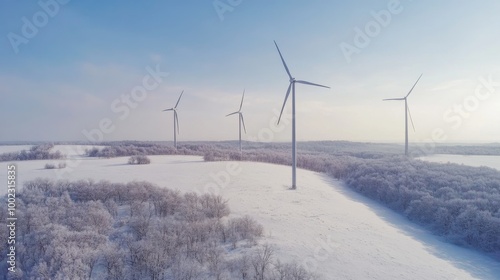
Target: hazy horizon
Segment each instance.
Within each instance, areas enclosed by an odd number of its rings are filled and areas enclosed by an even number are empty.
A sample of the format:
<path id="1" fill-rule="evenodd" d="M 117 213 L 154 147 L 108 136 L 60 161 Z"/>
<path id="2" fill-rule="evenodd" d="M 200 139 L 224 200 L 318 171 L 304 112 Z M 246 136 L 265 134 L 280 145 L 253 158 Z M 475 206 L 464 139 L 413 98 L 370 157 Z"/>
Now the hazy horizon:
<path id="1" fill-rule="evenodd" d="M 105 141 L 101 142 L 82 140 L 10 140 L 0 141 L 0 145 L 16 146 L 17 145 L 32 145 L 29 143 L 46 143 L 58 145 L 64 145 L 68 143 L 67 145 L 97 145 L 101 143 L 131 142 L 140 142 L 149 143 L 147 142 L 158 143 L 173 144 L 173 140 L 144 140 L 125 139 L 121 140 Z M 500 145 L 500 141 L 494 142 L 454 142 L 438 143 L 430 141 L 431 142 L 409 142 L 411 150 L 413 145 L 417 145 L 414 148 L 422 147 L 420 145 L 433 144 L 437 146 L 451 146 L 456 145 L 460 146 L 489 145 Z M 343 142 L 356 144 L 379 145 L 397 145 L 404 148 L 404 142 L 400 142 L 382 141 L 378 142 L 362 141 L 336 140 L 307 140 L 303 141 L 297 141 L 298 144 L 303 143 L 328 142 Z M 177 145 L 181 146 L 184 144 L 215 143 L 225 143 L 230 142 L 236 145 L 238 144 L 238 140 L 230 139 L 218 140 L 214 141 L 206 140 L 193 140 L 179 141 Z M 287 144 L 291 145 L 291 141 L 277 141 L 267 142 L 242 140 L 242 143 L 283 144 Z"/>

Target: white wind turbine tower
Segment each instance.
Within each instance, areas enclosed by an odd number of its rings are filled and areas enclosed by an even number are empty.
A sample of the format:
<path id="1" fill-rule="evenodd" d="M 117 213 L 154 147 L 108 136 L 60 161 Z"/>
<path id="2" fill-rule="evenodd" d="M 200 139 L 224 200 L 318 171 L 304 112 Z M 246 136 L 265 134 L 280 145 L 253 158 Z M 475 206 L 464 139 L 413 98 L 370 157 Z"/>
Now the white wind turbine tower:
<path id="1" fill-rule="evenodd" d="M 184 91 L 182 91 L 175 106 L 173 108 L 162 110 L 165 111 L 173 111 L 174 113 L 174 127 L 173 125 L 174 131 L 174 146 L 177 150 L 177 145 L 176 136 L 179 132 L 179 125 L 177 111 L 177 107 L 179 103 Z"/>
<path id="2" fill-rule="evenodd" d="M 405 104 L 405 154 L 407 157 L 409 153 L 408 150 L 408 115 L 409 117 L 414 131 L 416 130 L 415 129 L 411 115 L 407 100 L 408 97 L 411 93 L 419 81 L 423 74 L 421 74 L 411 89 L 405 97 L 401 98 L 397 98 L 383 99 L 383 101 L 394 101 L 392 100 L 400 101 L 404 100 Z"/>
<path id="3" fill-rule="evenodd" d="M 245 132 L 246 134 L 246 129 L 245 127 L 243 115 L 241 111 L 245 93 L 245 91 L 244 89 L 239 109 L 238 111 L 226 115 L 226 117 L 229 116 L 237 114 L 239 115 L 239 144 L 240 156 L 242 152 L 242 144 L 241 131 L 242 125 Z"/>
<path id="4" fill-rule="evenodd" d="M 292 91 L 292 189 L 296 189 L 296 135 L 295 112 L 295 85 L 296 83 L 327 88 L 331 88 L 330 87 L 301 80 L 297 80 L 292 76 L 276 42 L 275 40 L 274 42 L 277 49 L 284 67 L 289 77 L 290 82 L 284 101 L 278 121 L 278 125 L 289 95 Z"/>

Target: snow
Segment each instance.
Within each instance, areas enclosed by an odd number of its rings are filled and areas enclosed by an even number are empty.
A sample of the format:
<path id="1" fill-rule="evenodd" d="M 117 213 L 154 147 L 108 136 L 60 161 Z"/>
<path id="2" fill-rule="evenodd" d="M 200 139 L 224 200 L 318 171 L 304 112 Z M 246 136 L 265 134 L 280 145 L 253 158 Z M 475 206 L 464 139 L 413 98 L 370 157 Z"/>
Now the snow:
<path id="1" fill-rule="evenodd" d="M 277 257 L 287 261 L 294 260 L 329 279 L 497 279 L 500 274 L 500 264 L 481 253 L 458 247 L 443 241 L 384 207 L 350 190 L 341 182 L 322 174 L 298 169 L 298 190 L 289 190 L 291 171 L 289 167 L 262 163 L 242 162 L 204 162 L 200 156 L 150 156 L 151 165 L 127 165 L 127 157 L 107 159 L 84 158 L 76 155 L 66 160 L 68 167 L 60 170 L 43 170 L 45 163 L 51 162 L 56 164 L 65 160 L 17 162 L 18 184 L 39 177 L 74 180 L 91 178 L 96 181 L 104 179 L 114 182 L 147 181 L 184 192 L 193 191 L 204 193 L 208 191 L 220 194 L 228 200 L 233 216 L 251 215 L 265 227 L 265 237 L 260 241 L 277 245 Z M 0 172 L 0 182 L 6 182 L 6 162 L 2 162 L 0 167 L 4 172 Z M 4 194 L 6 190 L 3 186 L 0 193 Z M 65 150 L 69 147 L 58 147 Z"/>
<path id="2" fill-rule="evenodd" d="M 437 155 L 432 155 L 418 158 L 425 161 L 440 163 L 453 163 L 466 165 L 478 167 L 481 166 L 485 166 L 500 170 L 500 156 L 493 156 L 471 155 L 461 155 L 439 154 L 435 154 Z"/>

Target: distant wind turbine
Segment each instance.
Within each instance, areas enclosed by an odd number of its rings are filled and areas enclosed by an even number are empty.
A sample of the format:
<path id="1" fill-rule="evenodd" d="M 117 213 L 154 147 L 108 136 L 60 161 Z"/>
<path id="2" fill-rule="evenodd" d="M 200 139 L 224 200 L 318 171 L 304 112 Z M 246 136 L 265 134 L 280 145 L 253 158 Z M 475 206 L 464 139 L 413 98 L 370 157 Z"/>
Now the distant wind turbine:
<path id="1" fill-rule="evenodd" d="M 239 145 L 240 155 L 242 152 L 242 144 L 241 131 L 242 125 L 245 132 L 246 134 L 246 130 L 244 122 L 243 114 L 241 111 L 245 93 L 245 91 L 244 89 L 239 109 L 238 111 L 226 115 L 226 117 L 229 116 L 237 114 L 239 115 Z"/>
<path id="2" fill-rule="evenodd" d="M 416 130 L 415 129 L 411 115 L 407 100 L 408 97 L 411 93 L 419 81 L 423 74 L 421 74 L 411 89 L 405 97 L 401 98 L 397 98 L 383 99 L 383 101 L 392 101 L 397 100 L 395 101 L 400 101 L 404 100 L 405 104 L 405 155 L 407 156 L 409 155 L 408 142 L 408 115 L 409 117 L 414 131 Z"/>
<path id="3" fill-rule="evenodd" d="M 177 145 L 176 136 L 179 132 L 179 125 L 177 111 L 177 107 L 179 103 L 184 91 L 182 91 L 175 106 L 173 108 L 162 110 L 165 111 L 173 111 L 174 113 L 174 146 L 177 150 Z"/>
<path id="4" fill-rule="evenodd" d="M 296 189 L 296 135 L 295 112 L 295 84 L 297 83 L 319 87 L 330 88 L 330 87 L 301 80 L 297 80 L 292 76 L 286 63 L 275 40 L 274 42 L 277 49 L 284 67 L 289 77 L 290 82 L 284 101 L 278 121 L 278 125 L 279 123 L 286 103 L 291 91 L 292 93 L 292 189 Z"/>

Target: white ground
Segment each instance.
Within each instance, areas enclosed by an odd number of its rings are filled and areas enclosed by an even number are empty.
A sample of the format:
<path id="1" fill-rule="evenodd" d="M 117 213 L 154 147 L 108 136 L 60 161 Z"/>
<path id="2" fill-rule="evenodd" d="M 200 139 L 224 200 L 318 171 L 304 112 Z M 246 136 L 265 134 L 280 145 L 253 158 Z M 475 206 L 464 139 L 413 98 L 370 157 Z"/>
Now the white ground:
<path id="1" fill-rule="evenodd" d="M 479 167 L 480 166 L 485 166 L 493 168 L 500 170 L 500 156 L 490 156 L 468 155 L 459 155 L 439 154 L 434 155 L 426 156 L 419 159 L 432 162 L 443 163 L 453 163 Z"/>
<path id="2" fill-rule="evenodd" d="M 20 151 L 24 150 L 28 150 L 33 146 L 29 145 L 0 145 L 0 153 L 7 153 Z"/>
<path id="3" fill-rule="evenodd" d="M 61 170 L 46 170 L 42 168 L 48 161 L 17 162 L 19 185 L 23 182 L 38 177 L 69 179 L 104 179 L 115 182 L 128 182 L 134 180 L 146 180 L 161 186 L 187 191 L 215 191 L 227 198 L 233 215 L 250 215 L 263 224 L 267 235 L 262 241 L 277 245 L 279 257 L 284 260 L 295 260 L 329 279 L 499 279 L 500 263 L 476 252 L 445 243 L 391 211 L 351 191 L 340 182 L 318 173 L 298 169 L 298 190 L 293 191 L 286 188 L 290 183 L 291 171 L 289 167 L 260 163 L 240 162 L 203 162 L 202 157 L 182 156 L 150 156 L 152 164 L 141 166 L 126 165 L 127 158 L 101 159 L 91 159 L 74 156 L 67 161 L 68 168 Z M 6 182 L 6 163 L 0 163 L 0 182 Z M 0 193 L 5 193 L 4 183 Z M 55 160 L 56 164 L 63 161 Z"/>

